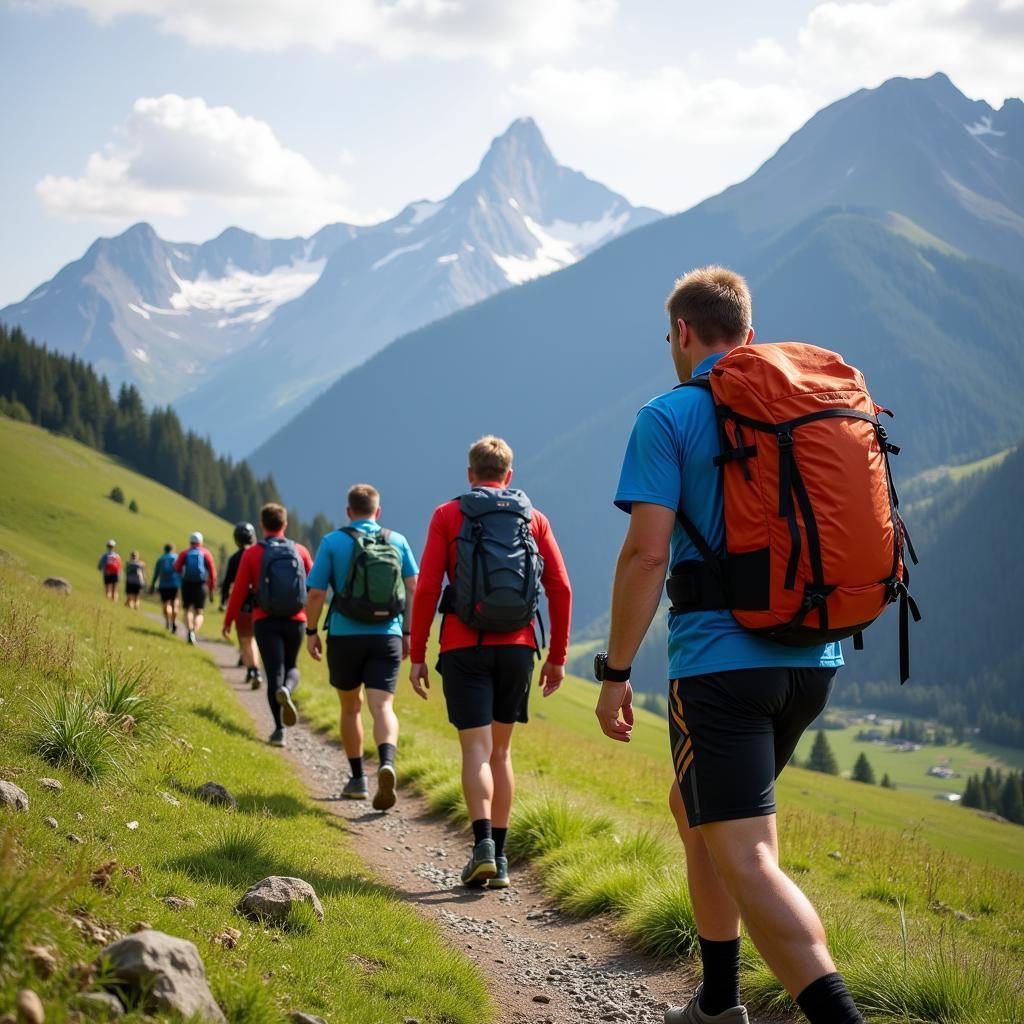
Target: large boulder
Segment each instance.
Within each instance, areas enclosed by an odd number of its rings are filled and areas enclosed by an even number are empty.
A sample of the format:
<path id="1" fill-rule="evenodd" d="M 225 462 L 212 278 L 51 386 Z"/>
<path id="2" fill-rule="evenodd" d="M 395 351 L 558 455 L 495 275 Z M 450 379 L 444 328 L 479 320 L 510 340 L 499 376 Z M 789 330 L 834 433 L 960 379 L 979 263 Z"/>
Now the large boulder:
<path id="1" fill-rule="evenodd" d="M 238 807 L 237 801 L 227 788 L 217 782 L 209 781 L 196 788 L 196 796 L 208 803 L 218 806 L 226 806 L 234 809 Z"/>
<path id="2" fill-rule="evenodd" d="M 175 1012 L 186 1018 L 195 1016 L 209 1021 L 224 1022 L 226 1018 L 213 997 L 205 973 L 205 967 L 196 947 L 192 942 L 150 929 L 131 934 L 107 946 L 101 953 L 97 964 L 102 965 L 104 961 L 109 965 L 111 980 L 106 987 L 131 993 L 144 998 L 147 1010 Z"/>
<path id="3" fill-rule="evenodd" d="M 25 791 L 11 782 L 0 780 L 0 805 L 10 806 L 14 811 L 27 811 L 30 805 L 29 798 Z"/>
<path id="4" fill-rule="evenodd" d="M 248 917 L 264 918 L 281 923 L 286 922 L 293 905 L 305 902 L 310 904 L 319 920 L 323 922 L 324 916 L 323 907 L 312 886 L 307 882 L 299 878 L 284 876 L 270 876 L 252 885 L 243 896 L 239 904 L 239 910 Z"/>

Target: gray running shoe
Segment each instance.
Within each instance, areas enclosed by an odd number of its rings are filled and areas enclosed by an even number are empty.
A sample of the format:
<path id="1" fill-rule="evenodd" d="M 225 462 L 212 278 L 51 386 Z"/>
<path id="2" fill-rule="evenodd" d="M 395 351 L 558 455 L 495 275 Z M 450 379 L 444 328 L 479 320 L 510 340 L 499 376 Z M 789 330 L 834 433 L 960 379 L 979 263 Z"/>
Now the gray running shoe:
<path id="1" fill-rule="evenodd" d="M 395 790 L 396 786 L 396 773 L 394 767 L 388 763 L 379 767 L 377 775 L 377 788 L 372 803 L 374 809 L 380 811 L 388 810 L 396 804 Z"/>
<path id="2" fill-rule="evenodd" d="M 291 693 L 287 687 L 279 687 L 276 692 L 276 700 L 282 709 L 281 714 L 282 720 L 285 726 L 292 727 L 296 725 L 298 720 L 297 709 L 292 699 Z"/>
<path id="3" fill-rule="evenodd" d="M 495 858 L 495 847 L 492 839 L 484 839 L 475 845 L 471 858 L 461 873 L 461 882 L 466 885 L 482 885 L 497 874 L 497 866 Z"/>
<path id="4" fill-rule="evenodd" d="M 664 1018 L 665 1024 L 750 1024 L 746 1008 L 742 1005 L 730 1008 L 719 1014 L 713 1015 L 707 1014 L 700 1008 L 699 1001 L 703 986 L 701 983 L 685 1007 L 677 1007 L 666 1010 Z"/>
<path id="5" fill-rule="evenodd" d="M 195 631 L 190 630 L 187 634 L 187 643 L 190 645 L 197 645 L 197 640 Z"/>
<path id="6" fill-rule="evenodd" d="M 504 856 L 498 856 L 495 858 L 496 868 L 496 874 L 486 882 L 486 887 L 490 890 L 506 889 L 510 887 L 510 882 L 508 866 L 508 859 Z"/>
<path id="7" fill-rule="evenodd" d="M 369 788 L 367 776 L 351 777 L 344 787 L 341 794 L 343 798 L 354 800 L 364 800 L 368 798 L 369 794 Z"/>
<path id="8" fill-rule="evenodd" d="M 259 690 L 261 685 L 261 674 L 259 670 L 255 668 L 249 669 L 248 678 L 252 690 Z"/>
<path id="9" fill-rule="evenodd" d="M 277 728 L 272 733 L 268 741 L 271 746 L 280 747 L 286 747 L 285 733 L 283 728 Z"/>

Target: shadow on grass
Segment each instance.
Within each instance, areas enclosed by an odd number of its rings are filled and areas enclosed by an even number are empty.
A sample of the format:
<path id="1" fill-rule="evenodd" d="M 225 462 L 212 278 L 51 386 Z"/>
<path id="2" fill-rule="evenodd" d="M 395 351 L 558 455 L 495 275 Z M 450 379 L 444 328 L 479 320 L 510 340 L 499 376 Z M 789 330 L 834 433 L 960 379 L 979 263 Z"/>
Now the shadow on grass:
<path id="1" fill-rule="evenodd" d="M 236 795 L 239 812 L 247 814 L 268 814 L 276 818 L 285 818 L 313 814 L 318 816 L 326 813 L 311 801 L 306 802 L 286 793 L 245 793 Z"/>
<path id="2" fill-rule="evenodd" d="M 194 714 L 214 724 L 227 733 L 249 739 L 254 739 L 255 735 L 251 729 L 247 730 L 226 718 L 215 708 L 209 704 L 195 706 L 191 709 Z"/>
<path id="3" fill-rule="evenodd" d="M 166 642 L 174 642 L 178 639 L 166 629 L 161 630 L 155 626 L 150 627 L 132 624 L 127 626 L 128 631 L 134 633 L 141 634 L 151 639 L 159 639 Z"/>

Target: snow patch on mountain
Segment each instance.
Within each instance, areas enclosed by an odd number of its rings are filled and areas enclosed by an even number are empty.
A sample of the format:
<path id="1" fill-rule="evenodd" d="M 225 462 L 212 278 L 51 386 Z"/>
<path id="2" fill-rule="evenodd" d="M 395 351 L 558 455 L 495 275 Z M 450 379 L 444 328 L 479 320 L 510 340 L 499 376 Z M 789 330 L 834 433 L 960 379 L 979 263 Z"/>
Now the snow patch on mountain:
<path id="1" fill-rule="evenodd" d="M 964 126 L 968 133 L 975 137 L 986 135 L 990 135 L 1000 137 L 1006 135 L 1005 131 L 996 130 L 992 127 L 992 115 L 982 115 L 978 121 L 973 124 Z"/>
<path id="2" fill-rule="evenodd" d="M 428 238 L 416 243 L 406 246 L 396 248 L 374 262 L 370 267 L 370 271 L 377 271 L 400 256 L 422 249 L 431 240 Z"/>
<path id="3" fill-rule="evenodd" d="M 212 278 L 204 272 L 192 280 L 178 276 L 168 260 L 166 267 L 179 290 L 168 298 L 172 311 L 153 310 L 157 312 L 180 312 L 192 310 L 230 314 L 218 321 L 218 327 L 244 323 L 259 323 L 269 318 L 278 307 L 301 296 L 320 278 L 327 260 L 294 259 L 291 263 L 274 268 L 264 275 L 237 269 L 229 262 L 224 277 Z M 133 305 L 132 310 L 148 315 Z"/>

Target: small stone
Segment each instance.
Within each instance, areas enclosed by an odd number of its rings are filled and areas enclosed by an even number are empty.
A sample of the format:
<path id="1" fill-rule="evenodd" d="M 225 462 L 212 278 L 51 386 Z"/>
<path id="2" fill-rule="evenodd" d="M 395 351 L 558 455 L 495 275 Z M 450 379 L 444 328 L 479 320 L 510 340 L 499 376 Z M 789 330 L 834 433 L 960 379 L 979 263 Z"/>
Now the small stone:
<path id="1" fill-rule="evenodd" d="M 248 917 L 267 918 L 279 922 L 286 921 L 293 904 L 303 902 L 310 903 L 319 921 L 324 919 L 323 907 L 313 887 L 307 882 L 301 879 L 287 876 L 270 876 L 252 885 L 243 896 L 239 904 L 239 910 Z"/>
<path id="2" fill-rule="evenodd" d="M 413 1017 L 405 1017 L 402 1024 L 421 1024 L 420 1019 Z"/>
<path id="3" fill-rule="evenodd" d="M 126 828 L 133 831 L 139 829 L 139 822 L 136 820 L 126 823 Z"/>
<path id="4" fill-rule="evenodd" d="M 30 805 L 29 798 L 25 791 L 11 782 L 0 780 L 0 805 L 5 805 L 11 807 L 16 811 L 27 811 Z"/>
<path id="5" fill-rule="evenodd" d="M 843 859 L 843 854 L 839 851 L 831 851 L 828 855 L 830 858 L 838 861 Z"/>
<path id="6" fill-rule="evenodd" d="M 543 1004 L 548 1004 L 551 1000 L 549 996 L 545 994 L 537 994 L 532 997 L 532 1001 L 536 1003 Z"/>
<path id="7" fill-rule="evenodd" d="M 120 1000 L 114 994 L 103 992 L 89 992 L 78 995 L 71 1000 L 71 1005 L 87 1015 L 109 1019 L 118 1019 L 124 1015 L 125 1009 Z"/>
<path id="8" fill-rule="evenodd" d="M 130 929 L 131 934 L 151 929 L 152 925 L 148 922 L 144 921 L 138 921 L 133 924 Z"/>
<path id="9" fill-rule="evenodd" d="M 170 909 L 177 911 L 194 908 L 196 904 L 193 898 L 170 895 L 162 899 L 162 903 Z"/>
<path id="10" fill-rule="evenodd" d="M 63 790 L 63 785 L 59 780 L 51 778 L 39 778 L 37 781 L 40 785 L 55 792 L 59 792 Z"/>
<path id="11" fill-rule="evenodd" d="M 955 910 L 953 915 L 956 919 L 960 921 L 967 922 L 973 921 L 973 917 L 965 912 L 959 910 Z"/>
<path id="12" fill-rule="evenodd" d="M 196 797 L 216 806 L 226 806 L 237 810 L 237 799 L 222 785 L 213 781 L 209 781 L 196 788 Z"/>
<path id="13" fill-rule="evenodd" d="M 219 945 L 226 949 L 234 949 L 237 945 L 238 941 L 243 933 L 238 929 L 227 927 L 222 932 L 215 936 L 211 940 L 214 944 Z"/>
<path id="14" fill-rule="evenodd" d="M 84 840 L 79 836 L 73 833 L 69 833 L 67 836 L 68 841 L 74 844 L 83 844 Z"/>
<path id="15" fill-rule="evenodd" d="M 102 889 L 107 889 L 117 866 L 117 860 L 113 859 L 99 866 L 92 872 L 90 880 L 93 886 Z"/>
<path id="16" fill-rule="evenodd" d="M 48 576 L 42 582 L 43 586 L 58 593 L 67 594 L 72 594 L 72 587 L 69 581 L 62 577 Z"/>
<path id="17" fill-rule="evenodd" d="M 85 815 L 80 812 L 75 812 L 75 816 L 76 820 L 81 821 L 85 820 Z"/>
<path id="18" fill-rule="evenodd" d="M 141 865 L 138 864 L 131 867 L 122 868 L 122 874 L 137 883 L 142 881 L 142 872 Z"/>
<path id="19" fill-rule="evenodd" d="M 180 801 L 169 793 L 161 791 L 160 794 L 165 801 L 172 806 L 177 807 L 181 806 Z"/>
<path id="20" fill-rule="evenodd" d="M 45 1017 L 43 1005 L 38 995 L 32 989 L 23 989 L 18 992 L 15 1004 L 18 1020 L 24 1024 L 43 1024 Z"/>
<path id="21" fill-rule="evenodd" d="M 328 1024 L 322 1017 L 299 1011 L 294 1011 L 289 1014 L 289 1019 L 296 1024 Z"/>
<path id="22" fill-rule="evenodd" d="M 60 826 L 56 819 L 50 816 L 48 816 L 43 819 L 43 823 L 52 829 L 56 829 Z"/>
<path id="23" fill-rule="evenodd" d="M 54 953 L 54 947 L 48 946 L 31 945 L 26 948 L 26 952 L 32 963 L 37 974 L 44 978 L 50 978 L 56 971 L 58 966 Z"/>

